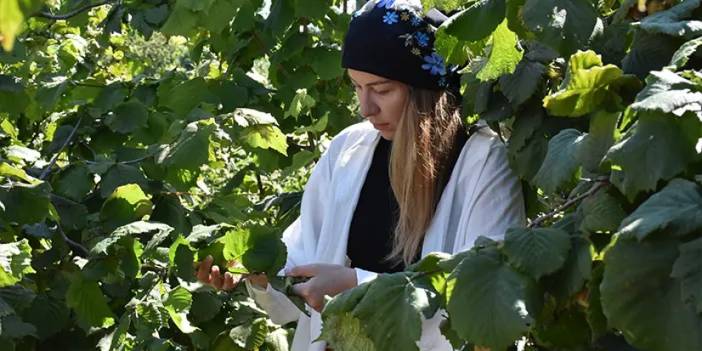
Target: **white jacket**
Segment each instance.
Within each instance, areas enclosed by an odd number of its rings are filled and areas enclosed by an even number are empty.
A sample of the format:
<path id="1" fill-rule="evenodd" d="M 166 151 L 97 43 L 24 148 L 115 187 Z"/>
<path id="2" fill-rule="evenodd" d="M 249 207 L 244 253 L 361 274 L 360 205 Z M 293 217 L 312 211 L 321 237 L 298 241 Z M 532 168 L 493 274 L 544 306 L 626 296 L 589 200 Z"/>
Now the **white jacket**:
<path id="1" fill-rule="evenodd" d="M 471 136 L 464 146 L 438 204 L 434 217 L 423 242 L 422 256 L 437 251 L 455 253 L 471 248 L 476 238 L 481 235 L 501 241 L 507 228 L 524 225 L 525 215 L 521 186 L 508 165 L 506 150 L 495 133 L 487 128 L 482 128 Z M 306 186 L 302 201 L 300 217 L 284 231 L 283 240 L 289 249 L 286 268 L 314 263 L 346 264 L 346 246 L 351 220 L 380 134 L 369 122 L 363 122 L 348 127 L 333 139 L 315 167 Z M 270 286 L 265 290 L 256 288 L 247 283 L 249 294 L 264 308 L 275 323 L 282 324 L 297 320 L 298 324 L 291 351 L 325 351 L 325 342 L 312 343 L 321 333 L 321 316 L 310 308 L 311 318 L 300 312 L 285 295 L 274 290 Z M 417 342 L 421 351 L 441 351 L 453 349 L 439 331 L 440 316 L 438 312 L 434 318 L 424 321 L 421 339 Z M 377 273 L 356 269 L 359 284 L 374 279 Z"/>

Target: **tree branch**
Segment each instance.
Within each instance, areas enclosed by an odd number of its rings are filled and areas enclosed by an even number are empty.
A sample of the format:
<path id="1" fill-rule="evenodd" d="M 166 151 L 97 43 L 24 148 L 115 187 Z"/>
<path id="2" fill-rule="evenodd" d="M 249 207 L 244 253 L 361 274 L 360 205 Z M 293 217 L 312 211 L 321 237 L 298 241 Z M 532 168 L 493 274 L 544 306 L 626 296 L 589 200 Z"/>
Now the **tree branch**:
<path id="1" fill-rule="evenodd" d="M 109 4 L 113 2 L 113 0 L 106 0 L 96 3 L 92 4 L 88 4 L 74 10 L 68 12 L 64 14 L 54 14 L 47 12 L 40 12 L 34 15 L 34 17 L 38 17 L 53 20 L 65 20 L 78 15 L 85 11 L 89 10 L 93 8 Z"/>
<path id="2" fill-rule="evenodd" d="M 59 156 L 68 145 L 69 145 L 73 138 L 82 121 L 82 117 L 78 119 L 76 124 L 62 146 L 55 154 L 52 158 L 48 166 L 44 170 L 41 174 L 39 178 L 40 180 L 44 180 L 48 175 L 55 164 Z"/>
<path id="3" fill-rule="evenodd" d="M 568 200 L 563 204 L 559 206 L 553 210 L 543 215 L 538 217 L 527 226 L 530 228 L 539 227 L 543 222 L 553 217 L 559 213 L 569 208 L 578 203 L 582 200 L 586 198 L 595 194 L 599 190 L 610 183 L 607 181 L 597 181 L 589 190 L 572 198 Z"/>

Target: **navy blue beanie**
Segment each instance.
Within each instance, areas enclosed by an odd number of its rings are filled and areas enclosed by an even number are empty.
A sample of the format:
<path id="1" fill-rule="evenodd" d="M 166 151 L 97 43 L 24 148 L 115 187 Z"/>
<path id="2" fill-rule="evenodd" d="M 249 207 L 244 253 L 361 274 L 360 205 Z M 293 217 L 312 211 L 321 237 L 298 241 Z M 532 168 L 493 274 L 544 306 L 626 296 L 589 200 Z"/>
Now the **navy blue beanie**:
<path id="1" fill-rule="evenodd" d="M 435 30 L 446 17 L 435 11 L 432 15 L 423 16 L 420 0 L 372 0 L 354 14 L 345 38 L 342 55 L 342 67 L 366 72 L 405 83 L 411 86 L 432 90 L 451 90 L 457 93 L 459 84 L 458 66 L 445 64 L 445 60 L 434 49 Z"/>

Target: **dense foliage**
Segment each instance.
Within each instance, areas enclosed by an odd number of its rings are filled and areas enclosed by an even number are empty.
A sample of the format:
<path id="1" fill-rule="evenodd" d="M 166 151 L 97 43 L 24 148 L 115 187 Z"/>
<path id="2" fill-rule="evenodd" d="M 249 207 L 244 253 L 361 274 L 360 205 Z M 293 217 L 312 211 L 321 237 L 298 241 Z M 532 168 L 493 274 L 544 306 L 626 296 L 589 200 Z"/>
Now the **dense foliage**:
<path id="1" fill-rule="evenodd" d="M 263 0 L 153 1 L 1 1 L 0 6 L 0 37 L 5 51 L 0 53 L 0 339 L 1 350 L 61 349 L 110 350 L 212 349 L 283 350 L 288 348 L 289 329 L 272 324 L 240 288 L 231 294 L 218 293 L 195 282 L 193 263 L 210 253 L 221 264 L 233 258 L 242 264 L 227 268 L 234 272 L 278 272 L 286 256 L 279 234 L 296 217 L 302 188 L 311 164 L 320 154 L 328 138 L 355 121 L 353 92 L 341 75 L 339 46 L 349 20 L 340 3 L 331 8 L 326 1 L 275 1 L 269 8 Z M 289 282 L 279 279 L 277 287 L 283 290 Z"/>
<path id="2" fill-rule="evenodd" d="M 236 260 L 230 271 L 276 273 L 286 258 L 279 234 L 296 216 L 304 180 L 329 138 L 354 121 L 356 101 L 339 65 L 339 47 L 350 18 L 345 1 L 301 0 L 183 0 L 82 1 L 0 0 L 0 129 L 0 350 L 58 349 L 148 350 L 174 349 L 287 350 L 292 326 L 275 326 L 241 289 L 223 294 L 194 282 L 194 262 L 211 253 L 221 265 Z M 338 296 L 325 308 L 323 337 L 337 350 L 417 350 L 421 320 L 440 312 L 447 317 L 441 329 L 458 350 L 480 346 L 502 351 L 517 341 L 525 348 L 552 350 L 627 349 L 656 350 L 702 350 L 702 56 L 702 7 L 699 0 L 476 0 L 424 0 L 425 8 L 438 7 L 454 14 L 438 31 L 437 48 L 448 62 L 462 65 L 466 120 L 484 119 L 506 142 L 511 166 L 522 180 L 530 219 L 528 227 L 510 229 L 500 243 L 481 238 L 473 250 L 453 255 L 430 255 L 406 272 L 386 275 Z M 285 291 L 291 282 L 277 278 L 275 288 Z"/>

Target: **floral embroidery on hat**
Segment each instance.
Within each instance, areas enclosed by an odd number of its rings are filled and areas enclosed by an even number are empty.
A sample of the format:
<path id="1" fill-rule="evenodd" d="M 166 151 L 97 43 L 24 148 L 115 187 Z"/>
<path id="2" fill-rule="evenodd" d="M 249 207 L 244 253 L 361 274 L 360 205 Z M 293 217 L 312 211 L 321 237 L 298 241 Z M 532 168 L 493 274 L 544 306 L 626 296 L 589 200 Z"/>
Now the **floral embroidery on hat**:
<path id="1" fill-rule="evenodd" d="M 412 46 L 412 45 L 414 41 L 413 39 L 414 39 L 413 35 L 411 33 L 407 33 L 399 36 L 399 38 L 404 39 L 404 43 L 405 47 Z"/>
<path id="2" fill-rule="evenodd" d="M 432 53 L 432 54 L 424 57 L 424 61 L 427 62 L 420 67 L 425 70 L 429 70 L 432 75 L 446 75 L 446 70 L 444 60 L 440 55 L 436 53 Z"/>
<path id="3" fill-rule="evenodd" d="M 383 7 L 387 9 L 392 8 L 390 7 L 394 4 L 395 0 L 379 0 L 376 6 L 379 8 L 383 8 Z"/>
<path id="4" fill-rule="evenodd" d="M 412 48 L 411 53 L 417 56 L 420 56 L 421 55 L 421 51 L 418 48 L 414 47 L 416 48 Z"/>
<path id="5" fill-rule="evenodd" d="M 402 12 L 400 16 L 401 20 L 404 21 L 408 21 L 410 18 L 410 14 L 407 12 Z"/>
<path id="6" fill-rule="evenodd" d="M 398 15 L 396 12 L 392 11 L 388 11 L 383 18 L 383 22 L 390 25 L 394 24 L 398 22 Z"/>
<path id="7" fill-rule="evenodd" d="M 429 44 L 429 40 L 430 40 L 429 36 L 425 33 L 421 32 L 417 32 L 415 35 L 415 37 L 418 43 L 421 47 L 427 47 Z"/>
<path id="8" fill-rule="evenodd" d="M 422 21 L 422 19 L 416 16 L 413 16 L 410 22 L 412 26 L 417 27 L 421 25 Z"/>

